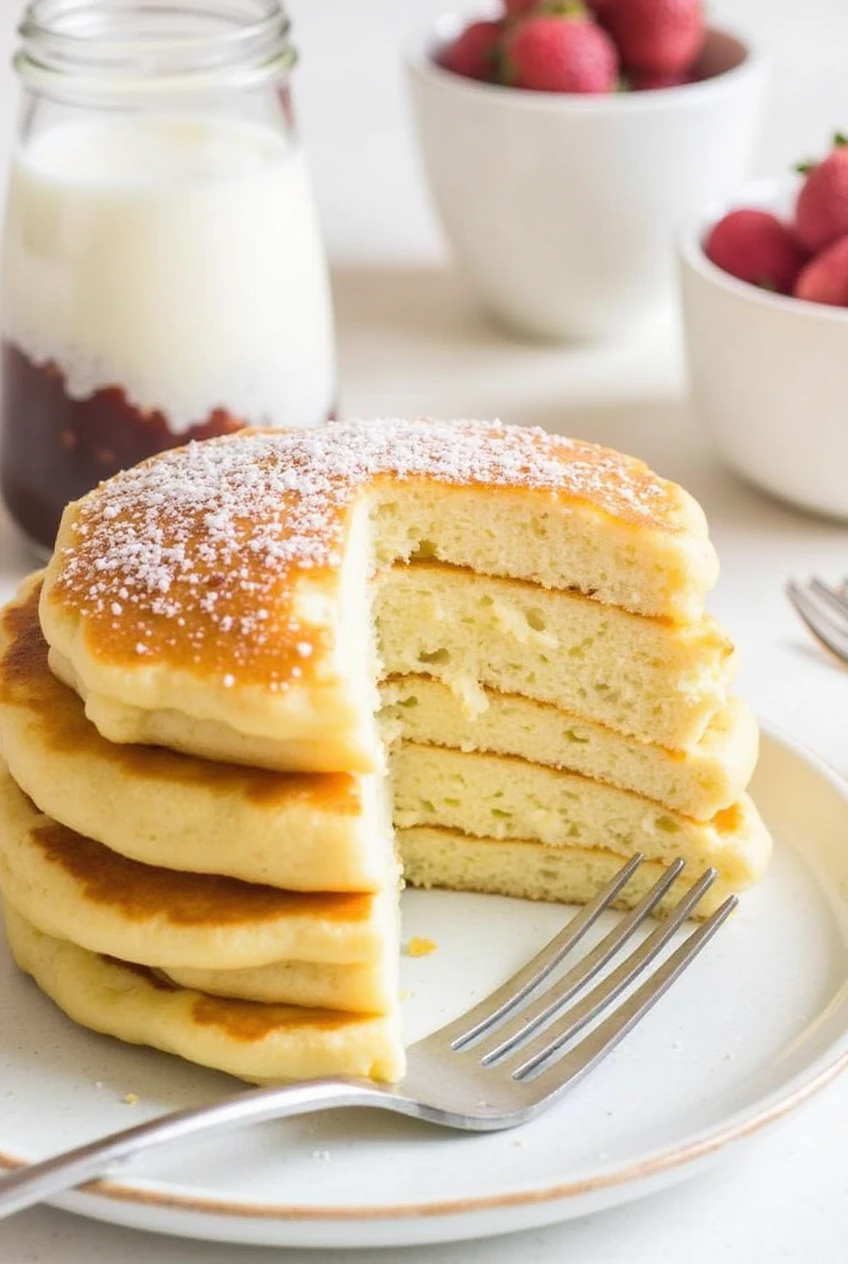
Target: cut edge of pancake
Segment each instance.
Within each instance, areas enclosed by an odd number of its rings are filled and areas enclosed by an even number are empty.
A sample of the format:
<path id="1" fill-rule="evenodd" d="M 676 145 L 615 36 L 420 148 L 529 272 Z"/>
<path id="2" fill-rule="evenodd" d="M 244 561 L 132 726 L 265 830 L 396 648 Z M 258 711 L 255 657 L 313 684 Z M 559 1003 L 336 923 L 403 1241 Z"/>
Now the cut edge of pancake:
<path id="1" fill-rule="evenodd" d="M 573 846 L 640 854 L 668 865 L 678 859 L 720 867 L 731 880 L 746 873 L 746 856 L 752 840 L 765 830 L 751 798 L 744 793 L 730 806 L 705 823 L 697 821 L 635 794 L 577 774 L 530 763 L 516 756 L 464 752 L 436 746 L 401 743 L 393 751 L 394 827 L 431 826 L 457 830 L 467 835 L 503 839 L 533 839 L 555 850 Z"/>
<path id="2" fill-rule="evenodd" d="M 532 840 L 505 840 L 469 837 L 457 831 L 432 827 L 415 827 L 396 831 L 407 884 L 414 887 L 459 890 L 565 904 L 586 904 L 615 877 L 631 855 L 595 848 L 551 848 Z M 770 855 L 770 841 L 766 832 L 758 835 L 750 851 L 747 881 L 728 881 L 721 873 L 698 905 L 694 918 L 708 917 L 729 896 L 748 888 L 762 877 Z M 632 909 L 668 868 L 660 862 L 645 860 L 612 907 Z M 655 911 L 660 915 L 669 912 L 676 900 L 701 876 L 708 866 L 689 865 Z"/>
<path id="3" fill-rule="evenodd" d="M 735 802 L 751 780 L 758 756 L 759 729 L 752 709 L 735 695 L 713 717 L 699 742 L 684 752 L 637 741 L 600 724 L 547 703 L 486 688 L 481 709 L 472 710 L 444 683 L 420 673 L 391 677 L 380 685 L 381 703 L 380 722 L 388 747 L 400 740 L 462 750 L 520 757 L 531 763 L 574 772 L 640 795 L 702 822 Z"/>

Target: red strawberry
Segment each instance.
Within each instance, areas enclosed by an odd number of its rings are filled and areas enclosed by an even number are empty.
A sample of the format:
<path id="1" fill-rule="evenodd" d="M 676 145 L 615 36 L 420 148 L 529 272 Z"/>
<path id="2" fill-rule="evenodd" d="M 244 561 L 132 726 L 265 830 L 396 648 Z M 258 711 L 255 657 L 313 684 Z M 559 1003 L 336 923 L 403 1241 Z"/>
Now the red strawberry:
<path id="1" fill-rule="evenodd" d="M 733 276 L 752 284 L 784 294 L 790 294 L 806 259 L 804 252 L 789 229 L 771 213 L 755 209 L 742 209 L 729 213 L 713 226 L 704 245 L 706 255 L 714 264 Z"/>
<path id="2" fill-rule="evenodd" d="M 820 163 L 800 168 L 807 176 L 797 198 L 795 209 L 795 228 L 800 241 L 812 252 L 818 252 L 848 232 L 848 138 L 838 133 L 834 138 L 834 148 L 828 157 Z"/>
<path id="3" fill-rule="evenodd" d="M 532 16 L 517 24 L 507 36 L 504 45 L 505 80 L 517 87 L 539 91 L 593 94 L 609 93 L 615 89 L 618 70 L 618 59 L 614 43 L 604 31 L 587 17 L 564 15 Z"/>
<path id="4" fill-rule="evenodd" d="M 539 7 L 540 0 L 503 0 L 505 11 L 508 17 L 515 18 L 523 16 L 529 13 L 535 8 Z"/>
<path id="5" fill-rule="evenodd" d="M 794 290 L 795 297 L 812 302 L 848 308 L 848 234 L 836 241 L 810 261 L 797 278 Z"/>
<path id="6" fill-rule="evenodd" d="M 471 24 L 463 30 L 453 43 L 443 50 L 438 60 L 442 67 L 464 77 L 479 80 L 493 80 L 495 76 L 498 46 L 503 30 L 503 23 L 496 21 L 479 21 Z"/>
<path id="7" fill-rule="evenodd" d="M 701 0 L 606 0 L 603 12 L 603 22 L 616 44 L 622 62 L 627 69 L 646 73 L 668 75 L 688 69 L 701 51 L 706 33 Z"/>

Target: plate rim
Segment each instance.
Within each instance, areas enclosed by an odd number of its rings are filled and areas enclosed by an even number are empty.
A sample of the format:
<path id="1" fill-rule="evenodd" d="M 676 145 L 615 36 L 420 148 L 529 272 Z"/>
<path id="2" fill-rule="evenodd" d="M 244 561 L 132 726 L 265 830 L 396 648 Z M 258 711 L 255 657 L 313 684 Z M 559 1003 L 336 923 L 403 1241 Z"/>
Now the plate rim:
<path id="1" fill-rule="evenodd" d="M 336 1206 L 315 1207 L 286 1204 L 256 1203 L 159 1190 L 143 1180 L 128 1184 L 106 1178 L 92 1181 L 68 1193 L 82 1196 L 73 1209 L 77 1214 L 94 1215 L 94 1207 L 85 1207 L 90 1199 L 141 1206 L 156 1210 L 246 1221 L 362 1223 L 428 1219 L 510 1209 L 581 1198 L 644 1181 L 705 1160 L 736 1142 L 745 1140 L 799 1108 L 848 1069 L 848 1026 L 836 1042 L 836 1056 L 829 1048 L 822 1057 L 829 1059 L 811 1078 L 802 1070 L 785 1086 L 763 1099 L 752 1115 L 743 1109 L 735 1119 L 683 1144 L 665 1148 L 605 1172 L 535 1188 L 436 1201 L 366 1207 Z M 848 781 L 822 755 L 772 723 L 760 723 L 760 735 L 809 766 L 834 789 L 848 807 Z M 27 1167 L 27 1161 L 0 1149 L 0 1172 Z"/>

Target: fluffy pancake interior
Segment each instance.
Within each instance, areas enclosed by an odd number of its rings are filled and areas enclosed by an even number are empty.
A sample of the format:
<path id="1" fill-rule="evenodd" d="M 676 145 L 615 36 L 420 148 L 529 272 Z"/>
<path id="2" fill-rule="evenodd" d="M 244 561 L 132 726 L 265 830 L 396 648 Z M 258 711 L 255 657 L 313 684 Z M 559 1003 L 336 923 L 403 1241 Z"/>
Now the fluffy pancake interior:
<path id="1" fill-rule="evenodd" d="M 416 743 L 518 756 L 530 762 L 569 770 L 638 794 L 703 822 L 739 799 L 753 773 L 758 753 L 758 727 L 749 706 L 733 697 L 712 719 L 700 742 L 685 752 L 670 750 L 652 743 L 638 742 L 602 725 L 553 705 L 490 689 L 484 690 L 482 711 L 464 706 L 461 698 L 442 682 L 420 674 L 389 678 L 381 687 L 381 728 L 388 743 L 403 739 Z"/>
<path id="2" fill-rule="evenodd" d="M 751 800 L 746 796 L 708 822 L 698 822 L 637 795 L 582 776 L 534 764 L 517 757 L 459 751 L 401 742 L 393 751 L 394 816 L 397 827 L 440 826 L 474 836 L 537 840 L 552 848 L 608 849 L 624 856 L 636 852 L 669 865 L 680 856 L 695 872 L 714 865 L 728 882 L 747 887 L 759 874 L 760 838 L 767 833 Z"/>
<path id="3" fill-rule="evenodd" d="M 522 582 L 492 578 L 445 565 L 427 563 L 384 570 L 376 576 L 375 605 L 379 652 L 386 674 L 424 673 L 444 681 L 475 711 L 486 707 L 483 686 L 553 704 L 641 740 L 676 748 L 686 748 L 697 742 L 723 702 L 736 665 L 730 643 L 710 618 L 685 627 L 634 615 L 583 596 L 547 590 Z"/>
<path id="4" fill-rule="evenodd" d="M 616 876 L 626 856 L 602 848 L 552 848 L 532 840 L 505 840 L 475 838 L 450 829 L 422 827 L 398 830 L 398 844 L 408 882 L 417 887 L 463 890 L 544 901 L 557 901 L 568 904 L 586 904 Z M 645 861 L 614 905 L 620 908 L 633 908 L 662 874 L 666 867 L 657 861 Z M 738 888 L 719 878 L 699 903 L 695 917 L 704 919 Z M 675 883 L 673 891 L 657 905 L 658 914 L 668 911 L 700 874 L 696 871 Z M 764 869 L 769 856 L 767 841 L 762 839 L 762 848 L 756 860 L 758 876 Z"/>
<path id="5" fill-rule="evenodd" d="M 555 589 L 565 586 L 597 595 L 603 602 L 648 615 L 666 616 L 683 623 L 700 617 L 705 595 L 717 578 L 717 563 L 700 507 L 686 495 L 678 496 L 678 531 L 648 531 L 654 567 L 645 567 L 644 532 L 624 520 L 601 516 L 572 503 L 565 513 L 562 504 L 523 488 L 500 488 L 496 496 L 486 487 L 448 486 L 426 478 L 412 478 L 399 484 L 382 479 L 372 491 L 378 564 L 385 566 L 401 560 L 437 560 L 487 575 L 513 577 Z"/>

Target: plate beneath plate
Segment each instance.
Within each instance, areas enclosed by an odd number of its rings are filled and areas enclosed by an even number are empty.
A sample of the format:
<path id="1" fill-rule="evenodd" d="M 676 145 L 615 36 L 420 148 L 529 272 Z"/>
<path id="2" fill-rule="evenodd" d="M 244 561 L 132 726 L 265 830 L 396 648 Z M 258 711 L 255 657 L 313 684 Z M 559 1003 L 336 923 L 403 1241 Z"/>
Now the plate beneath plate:
<path id="1" fill-rule="evenodd" d="M 752 791 L 776 839 L 776 854 L 767 878 L 661 1003 L 604 1063 L 553 1111 L 523 1128 L 503 1134 L 455 1134 L 375 1112 L 338 1112 L 272 1124 L 154 1155 L 96 1193 L 69 1194 L 56 1203 L 81 1215 L 159 1232 L 230 1242 L 331 1247 L 410 1245 L 515 1231 L 585 1214 L 677 1183 L 806 1099 L 848 1063 L 848 789 L 836 775 L 786 740 L 766 734 Z M 233 1090 L 233 1081 L 151 1051 L 130 1048 L 75 1028 L 14 968 L 4 947 L 0 956 L 0 1164 L 32 1160 L 179 1106 L 199 1104 Z M 560 907 L 463 894 L 409 892 L 404 898 L 404 934 L 429 937 L 439 944 L 433 956 L 403 961 L 407 1034 L 412 1041 L 459 1013 L 507 977 L 562 925 L 569 913 Z"/>

